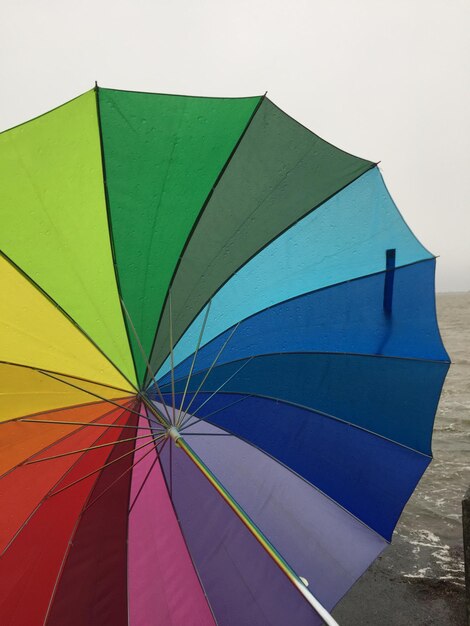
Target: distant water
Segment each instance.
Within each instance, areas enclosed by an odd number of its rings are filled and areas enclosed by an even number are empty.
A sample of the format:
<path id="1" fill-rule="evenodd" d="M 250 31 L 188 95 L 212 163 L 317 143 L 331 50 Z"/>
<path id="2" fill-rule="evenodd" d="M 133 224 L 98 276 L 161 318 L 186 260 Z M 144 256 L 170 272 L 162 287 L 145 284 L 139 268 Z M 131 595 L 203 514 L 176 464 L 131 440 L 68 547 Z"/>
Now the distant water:
<path id="1" fill-rule="evenodd" d="M 441 335 L 452 362 L 443 390 L 436 419 L 433 440 L 433 453 L 434 459 L 409 502 L 396 529 L 394 540 L 400 539 L 408 553 L 400 568 L 403 576 L 408 577 L 447 580 L 458 586 L 464 586 L 464 570 L 462 546 L 461 503 L 463 495 L 470 484 L 470 293 L 438 294 L 437 307 Z"/>
<path id="2" fill-rule="evenodd" d="M 374 626 L 378 625 L 397 626 L 465 625 L 464 570 L 462 538 L 461 503 L 464 494 L 470 486 L 470 293 L 438 294 L 437 307 L 441 335 L 452 362 L 444 387 L 436 417 L 433 440 L 433 460 L 407 505 L 396 528 L 392 543 L 340 603 L 334 613 L 341 626 Z"/>

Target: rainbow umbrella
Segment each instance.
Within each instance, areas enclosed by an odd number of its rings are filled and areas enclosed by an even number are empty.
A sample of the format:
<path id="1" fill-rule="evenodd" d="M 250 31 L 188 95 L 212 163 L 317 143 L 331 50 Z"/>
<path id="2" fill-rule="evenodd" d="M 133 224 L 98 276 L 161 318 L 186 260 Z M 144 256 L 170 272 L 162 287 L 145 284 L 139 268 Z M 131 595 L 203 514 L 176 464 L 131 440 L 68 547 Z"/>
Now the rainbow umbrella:
<path id="1" fill-rule="evenodd" d="M 243 625 L 335 623 L 328 613 L 389 542 L 402 509 L 430 461 L 433 419 L 449 361 L 439 335 L 434 304 L 434 258 L 413 236 L 387 192 L 377 165 L 337 149 L 289 117 L 266 97 L 202 98 L 95 89 L 0 136 L 0 277 L 3 295 L 0 306 L 0 500 L 0 624 L 7 626 Z"/>

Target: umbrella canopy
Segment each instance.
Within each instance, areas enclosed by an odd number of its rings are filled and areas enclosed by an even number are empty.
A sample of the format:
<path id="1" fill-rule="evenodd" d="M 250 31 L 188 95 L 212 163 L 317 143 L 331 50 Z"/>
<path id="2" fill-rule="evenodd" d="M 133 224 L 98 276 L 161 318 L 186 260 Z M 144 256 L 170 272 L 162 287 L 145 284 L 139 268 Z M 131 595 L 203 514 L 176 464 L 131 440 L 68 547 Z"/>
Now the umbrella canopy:
<path id="1" fill-rule="evenodd" d="M 351 155 L 327 143 L 280 110 L 266 97 L 204 98 L 119 91 L 97 87 L 61 107 L 0 135 L 0 273 L 3 295 L 0 305 L 0 498 L 0 622 L 6 625 L 95 626 L 316 624 L 324 617 L 386 546 L 404 506 L 431 459 L 432 424 L 449 361 L 438 332 L 434 301 L 434 258 L 411 233 L 389 195 L 376 164 Z"/>

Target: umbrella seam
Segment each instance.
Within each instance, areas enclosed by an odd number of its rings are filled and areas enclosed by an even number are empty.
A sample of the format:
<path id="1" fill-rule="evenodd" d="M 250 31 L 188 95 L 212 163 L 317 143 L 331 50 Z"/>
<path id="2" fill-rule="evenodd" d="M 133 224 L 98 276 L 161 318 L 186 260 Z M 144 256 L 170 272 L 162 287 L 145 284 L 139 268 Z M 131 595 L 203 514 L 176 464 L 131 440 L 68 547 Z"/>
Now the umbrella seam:
<path id="1" fill-rule="evenodd" d="M 299 474 L 280 460 L 269 453 L 243 437 L 232 432 L 226 428 L 213 423 L 208 420 L 207 422 L 213 426 L 222 430 L 224 430 L 232 436 L 242 441 L 257 450 L 262 454 L 265 455 L 294 475 L 333 503 L 371 532 L 389 544 L 392 542 L 382 535 L 353 513 L 328 494 Z M 189 436 L 192 433 L 185 433 L 185 436 Z"/>
<path id="2" fill-rule="evenodd" d="M 179 255 L 166 291 L 164 300 L 162 304 L 158 320 L 155 329 L 154 337 L 151 346 L 149 355 L 150 361 L 154 350 L 158 333 L 161 325 L 169 294 L 183 257 L 191 239 L 213 195 L 214 191 L 225 173 L 240 144 L 244 138 L 252 122 L 259 110 L 266 97 L 266 92 L 259 100 L 249 118 L 245 126 L 223 166 L 217 175 L 213 184 L 202 205 L 196 218 L 193 223 L 181 250 Z M 148 378 L 144 377 L 144 387 Z"/>
<path id="3" fill-rule="evenodd" d="M 70 314 L 63 309 L 40 285 L 19 266 L 2 250 L 0 250 L 0 256 L 4 258 L 13 268 L 29 282 L 31 286 L 35 289 L 60 313 L 71 323 L 73 327 L 77 329 L 81 335 L 91 343 L 94 347 L 130 385 L 133 389 L 137 390 L 137 388 L 125 375 L 119 368 L 103 351 L 85 330 L 72 318 Z"/>
<path id="4" fill-rule="evenodd" d="M 127 346 L 133 366 L 136 383 L 135 388 L 140 389 L 138 374 L 130 337 L 128 325 L 124 313 L 122 303 L 122 295 L 113 236 L 110 203 L 107 180 L 105 154 L 101 118 L 99 88 L 96 82 L 94 89 L 97 120 L 99 135 L 100 156 L 102 171 L 102 180 L 105 203 L 108 232 L 110 246 L 116 287 L 118 295 L 119 305 L 123 324 L 126 331 L 127 342 Z"/>
<path id="5" fill-rule="evenodd" d="M 249 397 L 252 397 L 271 400 L 292 406 L 297 407 L 310 412 L 315 413 L 354 428 L 360 430 L 376 437 L 387 441 L 391 443 L 414 452 L 427 458 L 432 459 L 432 455 L 422 452 L 404 444 L 374 432 L 356 424 L 352 423 L 332 414 L 310 407 L 283 399 L 271 396 L 240 391 L 221 391 L 220 394 L 235 395 L 245 395 Z M 205 418 L 197 418 L 202 421 L 205 421 Z M 208 390 L 202 393 L 212 393 Z"/>
<path id="6" fill-rule="evenodd" d="M 166 475 L 161 462 L 160 456 L 158 456 L 158 461 L 171 506 L 182 538 L 185 546 L 186 552 L 188 555 L 197 578 L 206 602 L 208 606 L 215 624 L 217 626 L 218 626 L 218 622 L 206 591 L 202 581 L 202 578 L 190 552 L 188 543 L 173 501 L 168 484 Z M 171 439 L 169 451 L 174 444 L 173 440 Z"/>

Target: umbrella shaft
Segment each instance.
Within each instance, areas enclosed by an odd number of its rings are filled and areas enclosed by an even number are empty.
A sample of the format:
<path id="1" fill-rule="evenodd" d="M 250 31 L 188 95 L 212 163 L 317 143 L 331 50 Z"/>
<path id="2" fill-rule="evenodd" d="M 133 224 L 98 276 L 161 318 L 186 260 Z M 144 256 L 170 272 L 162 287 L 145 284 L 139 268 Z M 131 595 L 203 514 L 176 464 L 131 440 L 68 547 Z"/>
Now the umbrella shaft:
<path id="1" fill-rule="evenodd" d="M 261 531 L 204 463 L 180 434 L 175 427 L 171 427 L 168 431 L 169 436 L 171 437 L 177 446 L 181 448 L 204 475 L 227 503 L 242 522 L 289 579 L 319 615 L 328 626 L 338 626 L 338 624 L 326 609 L 312 594 L 294 571 L 282 557 Z"/>

